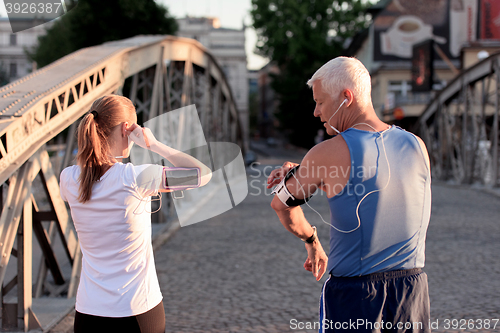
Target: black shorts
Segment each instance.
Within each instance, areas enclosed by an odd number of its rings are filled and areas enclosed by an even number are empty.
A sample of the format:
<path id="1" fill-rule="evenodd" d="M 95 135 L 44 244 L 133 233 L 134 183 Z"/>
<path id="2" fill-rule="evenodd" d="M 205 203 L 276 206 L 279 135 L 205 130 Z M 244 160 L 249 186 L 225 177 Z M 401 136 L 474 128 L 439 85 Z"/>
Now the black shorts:
<path id="1" fill-rule="evenodd" d="M 85 314 L 76 311 L 74 325 L 74 333 L 108 333 L 112 332 L 129 333 L 164 333 L 166 324 L 163 302 L 160 302 L 156 307 L 142 314 L 134 316 L 117 318 L 109 317 L 103 317 Z"/>
<path id="2" fill-rule="evenodd" d="M 324 284 L 320 302 L 320 333 L 345 332 L 406 332 L 425 333 L 429 332 L 430 309 L 427 276 L 419 267 L 414 269 L 394 271 L 373 274 L 357 277 L 330 277 Z"/>

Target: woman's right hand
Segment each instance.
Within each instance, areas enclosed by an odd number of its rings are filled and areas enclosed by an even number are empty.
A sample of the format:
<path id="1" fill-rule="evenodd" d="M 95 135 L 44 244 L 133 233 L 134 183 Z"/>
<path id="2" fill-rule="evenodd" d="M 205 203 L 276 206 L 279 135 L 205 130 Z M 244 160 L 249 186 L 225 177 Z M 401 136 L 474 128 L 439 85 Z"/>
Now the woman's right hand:
<path id="1" fill-rule="evenodd" d="M 146 149 L 150 149 L 152 145 L 156 143 L 156 139 L 150 129 L 145 127 L 144 128 L 134 123 L 126 130 L 129 137 L 133 142 L 142 148 Z"/>

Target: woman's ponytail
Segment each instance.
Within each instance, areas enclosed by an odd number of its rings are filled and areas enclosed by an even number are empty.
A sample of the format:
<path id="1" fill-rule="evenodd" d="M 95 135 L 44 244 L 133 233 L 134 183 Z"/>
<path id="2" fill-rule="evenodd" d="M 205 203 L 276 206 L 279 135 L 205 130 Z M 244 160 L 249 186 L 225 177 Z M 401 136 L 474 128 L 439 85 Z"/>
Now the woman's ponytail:
<path id="1" fill-rule="evenodd" d="M 78 127 L 78 144 L 77 163 L 80 167 L 81 171 L 79 179 L 80 183 L 79 194 L 79 201 L 83 203 L 90 200 L 94 183 L 98 181 L 111 166 L 116 162 L 112 156 L 108 140 L 114 126 L 126 121 L 130 121 L 130 115 L 135 113 L 135 109 L 131 101 L 125 97 L 116 95 L 110 95 L 99 98 L 92 104 L 91 111 L 84 116 Z"/>

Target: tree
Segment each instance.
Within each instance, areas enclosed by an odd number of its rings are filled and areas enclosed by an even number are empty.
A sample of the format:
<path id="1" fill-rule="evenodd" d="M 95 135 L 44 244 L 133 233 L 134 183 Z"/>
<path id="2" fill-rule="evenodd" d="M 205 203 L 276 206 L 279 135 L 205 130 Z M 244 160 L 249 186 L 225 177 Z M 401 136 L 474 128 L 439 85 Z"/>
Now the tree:
<path id="1" fill-rule="evenodd" d="M 314 137 L 319 129 L 324 128 L 319 120 L 312 115 L 315 106 L 311 90 L 307 87 L 306 82 L 320 66 L 329 60 L 342 54 L 343 46 L 347 40 L 363 29 L 367 28 L 371 19 L 370 15 L 366 14 L 366 10 L 371 4 L 364 0 L 252 0 L 252 11 L 253 25 L 258 35 L 257 52 L 269 58 L 279 66 L 280 74 L 274 75 L 272 85 L 279 99 L 279 108 L 276 116 L 280 122 L 281 129 L 286 131 L 292 144 L 308 148 L 314 144 Z"/>
<path id="2" fill-rule="evenodd" d="M 169 16 L 168 9 L 158 4 L 153 0 L 108 0 L 104 1 L 98 0 L 80 0 L 76 3 L 72 0 L 74 8 L 60 18 L 48 29 L 47 34 L 39 37 L 38 47 L 27 54 L 31 59 L 37 62 L 38 67 L 42 67 L 66 55 L 82 48 L 101 44 L 108 41 L 119 40 L 142 34 L 174 34 L 177 30 L 177 24 L 174 18 Z"/>

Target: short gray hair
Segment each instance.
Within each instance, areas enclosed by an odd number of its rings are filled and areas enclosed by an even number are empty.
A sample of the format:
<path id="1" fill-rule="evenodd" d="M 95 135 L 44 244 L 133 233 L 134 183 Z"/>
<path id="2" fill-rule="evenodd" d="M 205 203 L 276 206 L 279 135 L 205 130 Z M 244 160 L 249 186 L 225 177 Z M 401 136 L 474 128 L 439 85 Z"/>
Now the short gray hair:
<path id="1" fill-rule="evenodd" d="M 333 97 L 335 93 L 339 93 L 344 89 L 350 89 L 353 93 L 356 100 L 361 104 L 371 103 L 371 80 L 369 72 L 366 68 L 358 59 L 350 57 L 338 57 L 329 61 L 316 71 L 312 77 L 307 81 L 307 85 L 311 88 L 315 81 L 320 80 L 323 90 L 328 94 Z"/>

